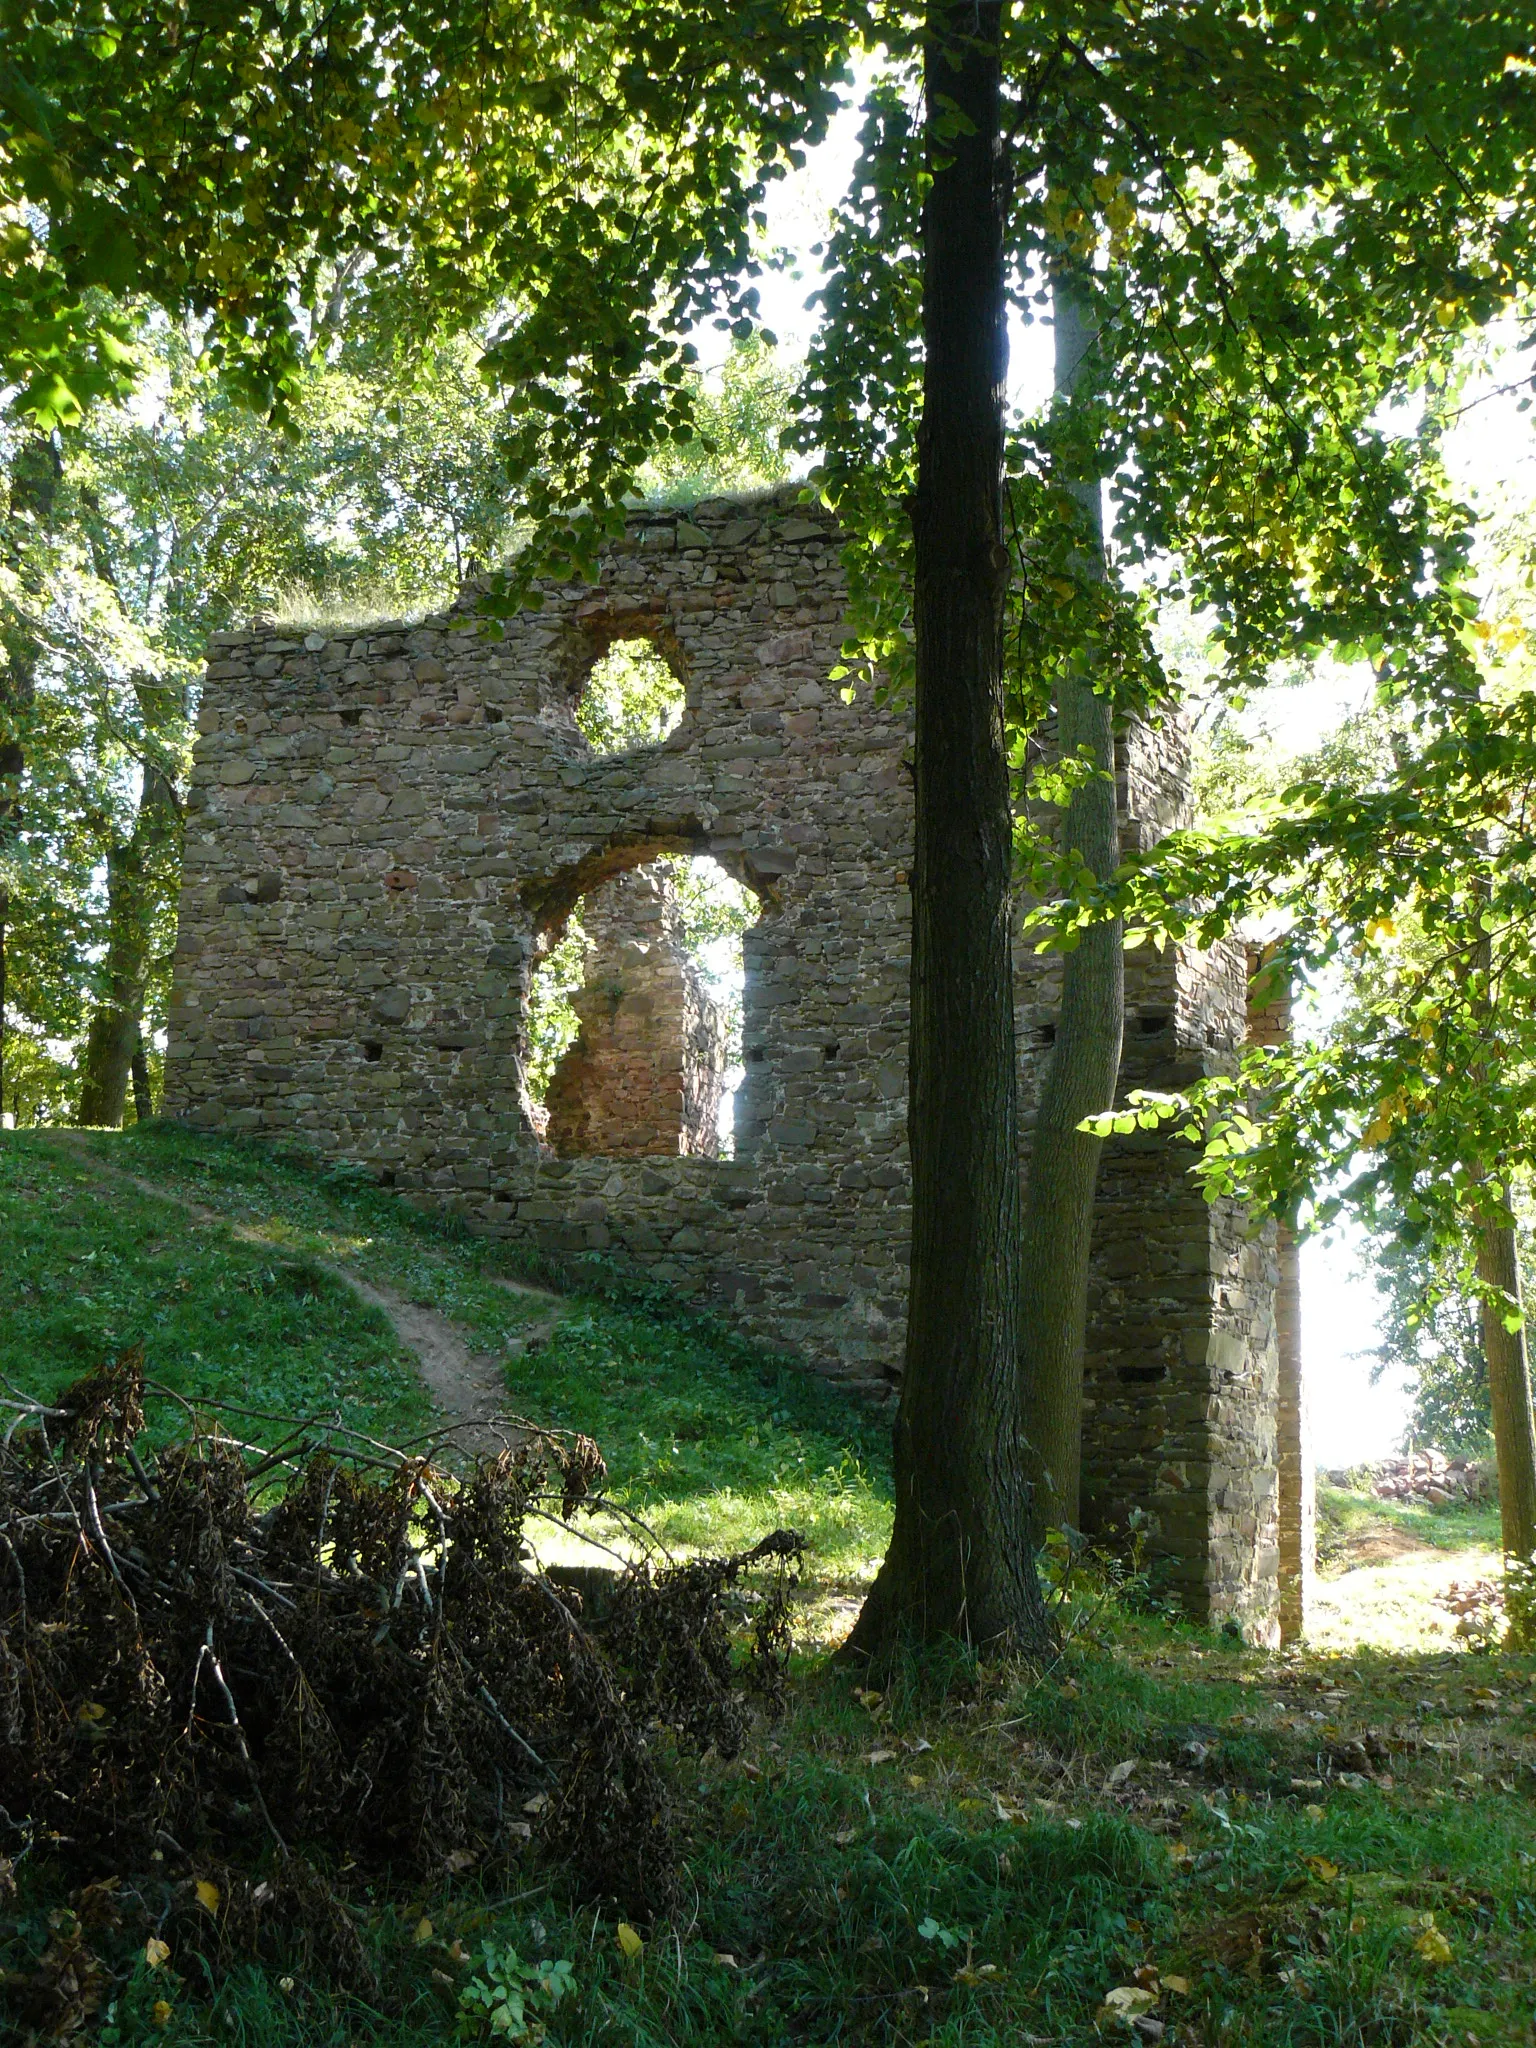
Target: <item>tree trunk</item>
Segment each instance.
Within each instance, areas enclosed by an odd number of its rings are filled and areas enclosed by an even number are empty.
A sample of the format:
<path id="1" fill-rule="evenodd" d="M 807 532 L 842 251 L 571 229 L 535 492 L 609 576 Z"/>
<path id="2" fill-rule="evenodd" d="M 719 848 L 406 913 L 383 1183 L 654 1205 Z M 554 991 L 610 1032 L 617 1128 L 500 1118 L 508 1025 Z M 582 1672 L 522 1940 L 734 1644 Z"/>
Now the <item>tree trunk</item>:
<path id="1" fill-rule="evenodd" d="M 895 1517 L 891 1546 L 847 1649 L 881 1662 L 903 1644 L 952 1637 L 977 1645 L 1040 1648 L 1049 1637 L 1033 1564 L 1031 1503 L 1018 1399 L 1019 1198 L 1011 934 L 1011 828 L 1002 685 L 1002 610 L 1009 563 L 1002 522 L 1003 416 L 1007 359 L 1003 251 L 1008 192 L 1000 129 L 1000 4 L 932 8 L 926 62 L 930 188 L 924 205 L 924 404 L 914 505 L 916 702 L 909 1132 L 912 1168 L 912 1255 L 904 1376 L 894 1441 Z M 967 132 L 940 136 L 945 101 L 958 109 Z"/>
<path id="2" fill-rule="evenodd" d="M 122 1124 L 132 1063 L 141 1043 L 141 1023 L 151 951 L 152 921 L 158 897 L 167 883 L 166 857 L 174 848 L 180 831 L 180 815 L 172 784 L 157 766 L 145 764 L 140 802 L 131 839 L 108 850 L 108 944 L 101 985 L 103 993 L 93 1012 L 88 1031 L 78 1120 L 81 1125 L 118 1127 Z M 151 729 L 173 715 L 167 693 L 145 685 L 137 692 Z"/>
<path id="3" fill-rule="evenodd" d="M 153 1099 L 146 1050 L 141 1028 L 131 1063 L 131 1076 L 136 1122 L 143 1123 L 150 1121 L 154 1115 Z"/>
<path id="4" fill-rule="evenodd" d="M 1037 1459 L 1038 1512 L 1042 1525 L 1076 1525 L 1079 1521 L 1083 1366 L 1088 1275 L 1101 1140 L 1077 1129 L 1082 1120 L 1111 1107 L 1118 1079 L 1124 1024 L 1123 930 L 1119 921 L 1093 926 L 1064 958 L 1062 997 L 1030 1148 L 1022 1253 L 1021 1360 L 1027 1433 Z M 1063 759 L 1084 751 L 1099 773 L 1072 795 L 1063 823 L 1064 847 L 1078 851 L 1097 878 L 1108 879 L 1119 863 L 1113 695 L 1106 676 L 1085 672 L 1063 679 L 1058 689 L 1058 742 Z M 1069 395 L 1088 379 L 1096 339 L 1070 273 L 1053 278 L 1056 390 Z M 1096 478 L 1066 482 L 1085 519 L 1083 574 L 1097 581 L 1106 575 L 1100 481 Z"/>
<path id="5" fill-rule="evenodd" d="M 1525 1326 L 1507 1329 L 1498 1301 L 1485 1295 L 1480 1304 L 1481 1332 L 1488 1375 L 1500 1499 L 1502 1547 L 1506 1562 L 1506 1609 L 1511 1630 L 1507 1647 L 1529 1649 L 1536 1645 L 1536 1588 L 1529 1577 L 1536 1559 L 1536 1420 Z M 1477 1237 L 1477 1275 L 1486 1287 L 1497 1290 L 1517 1312 L 1523 1305 L 1515 1229 L 1511 1222 L 1481 1224 Z"/>
<path id="6" fill-rule="evenodd" d="M 140 1018 L 149 947 L 142 852 L 138 825 L 131 840 L 108 850 L 108 946 L 103 968 L 102 995 L 90 1016 L 78 1118 L 80 1125 L 118 1127 L 122 1123 L 133 1055 L 140 1039 Z"/>
<path id="7" fill-rule="evenodd" d="M 33 704 L 38 648 L 23 620 L 5 617 L 0 664 L 0 1099 L 3 1103 L 5 1074 L 4 1047 L 7 1011 L 7 938 L 11 920 L 10 893 L 3 876 L 3 863 L 20 830 L 19 793 L 26 760 L 18 726 Z M 32 589 L 35 581 L 26 564 L 26 533 L 51 521 L 62 470 L 61 456 L 51 436 L 35 435 L 20 446 L 13 459 L 9 484 L 9 529 L 4 540 L 7 565 L 20 570 L 23 588 Z"/>

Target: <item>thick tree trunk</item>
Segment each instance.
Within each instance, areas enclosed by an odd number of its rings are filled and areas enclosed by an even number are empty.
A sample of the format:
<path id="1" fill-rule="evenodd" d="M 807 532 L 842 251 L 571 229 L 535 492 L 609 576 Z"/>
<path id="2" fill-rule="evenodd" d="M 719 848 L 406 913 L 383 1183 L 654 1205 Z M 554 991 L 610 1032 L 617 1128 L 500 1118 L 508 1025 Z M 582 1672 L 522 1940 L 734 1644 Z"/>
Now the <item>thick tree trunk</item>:
<path id="1" fill-rule="evenodd" d="M 1506 1562 L 1506 1604 L 1510 1625 L 1510 1648 L 1536 1648 L 1536 1590 L 1529 1578 L 1536 1559 L 1536 1418 L 1525 1326 L 1507 1329 L 1498 1301 L 1485 1296 L 1480 1307 L 1482 1339 L 1488 1374 L 1500 1499 L 1502 1546 Z M 1477 1236 L 1477 1274 L 1486 1287 L 1497 1290 L 1516 1312 L 1523 1306 L 1515 1229 L 1512 1224 L 1484 1223 Z"/>
<path id="2" fill-rule="evenodd" d="M 1079 1520 L 1083 1365 L 1088 1274 L 1101 1141 L 1078 1130 L 1080 1122 L 1111 1107 L 1118 1079 L 1124 1024 L 1123 927 L 1117 922 L 1093 926 L 1064 960 L 1062 1000 L 1033 1133 L 1025 1205 L 1022 1264 L 1021 1359 L 1027 1432 L 1037 1459 L 1038 1511 L 1042 1524 L 1076 1526 Z M 1085 752 L 1098 774 L 1073 794 L 1063 821 L 1063 840 L 1101 880 L 1111 876 L 1119 862 L 1113 697 L 1106 677 L 1085 673 L 1063 679 L 1058 691 L 1058 737 L 1062 758 Z M 1053 279 L 1056 389 L 1069 394 L 1089 377 L 1095 338 L 1069 274 Z M 1083 573 L 1097 581 L 1105 575 L 1100 481 L 1096 478 L 1066 481 L 1085 518 Z"/>
<path id="3" fill-rule="evenodd" d="M 932 182 L 924 209 L 924 402 L 913 525 L 915 546 L 916 734 L 909 1130 L 913 1196 L 911 1276 L 904 1374 L 895 1437 L 895 1522 L 890 1549 L 850 1641 L 849 1652 L 883 1660 L 904 1642 L 956 1637 L 975 1645 L 1039 1648 L 1049 1636 L 1033 1566 L 1031 1502 L 1019 1406 L 1017 1343 L 1019 1218 L 1011 921 L 1011 829 L 1002 683 L 1002 611 L 1009 561 L 1002 525 L 1003 415 L 1007 359 L 1003 245 L 1008 192 L 999 121 L 1001 5 L 960 4 L 930 10 L 926 79 Z M 967 132 L 938 136 L 945 101 L 958 108 Z"/>

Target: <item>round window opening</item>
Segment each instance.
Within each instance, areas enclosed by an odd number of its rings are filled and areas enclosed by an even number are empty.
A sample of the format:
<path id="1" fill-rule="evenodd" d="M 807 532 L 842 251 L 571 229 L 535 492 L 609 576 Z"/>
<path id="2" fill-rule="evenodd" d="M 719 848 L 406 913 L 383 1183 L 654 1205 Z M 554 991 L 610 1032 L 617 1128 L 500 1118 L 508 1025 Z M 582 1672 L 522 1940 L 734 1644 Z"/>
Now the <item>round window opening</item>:
<path id="1" fill-rule="evenodd" d="M 638 638 L 614 641 L 592 669 L 575 710 L 576 723 L 597 753 L 621 752 L 661 743 L 676 728 L 685 707 L 684 687 L 656 645 L 648 639 Z"/>

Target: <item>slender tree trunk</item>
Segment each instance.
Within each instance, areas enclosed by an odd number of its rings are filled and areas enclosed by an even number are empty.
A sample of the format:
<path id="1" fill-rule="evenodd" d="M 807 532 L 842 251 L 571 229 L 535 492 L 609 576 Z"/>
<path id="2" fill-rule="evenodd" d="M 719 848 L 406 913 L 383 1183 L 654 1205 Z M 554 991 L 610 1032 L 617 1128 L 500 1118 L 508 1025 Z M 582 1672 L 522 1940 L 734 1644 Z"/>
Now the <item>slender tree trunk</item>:
<path id="1" fill-rule="evenodd" d="M 78 1119 L 81 1125 L 118 1127 L 122 1123 L 133 1055 L 140 1039 L 140 1020 L 149 950 L 148 909 L 139 826 L 131 840 L 108 850 L 108 946 L 103 968 L 102 994 L 92 1013 L 87 1038 Z"/>
<path id="2" fill-rule="evenodd" d="M 911 1275 L 904 1375 L 895 1436 L 895 1521 L 890 1549 L 848 1646 L 851 1653 L 882 1660 L 903 1642 L 955 1637 L 977 1645 L 1041 1647 L 1048 1633 L 1033 1565 L 1031 1506 L 1017 1384 L 1019 1206 L 1011 929 L 1011 828 L 1002 682 L 1002 613 L 1009 561 L 1002 525 L 1003 412 L 1007 361 L 1003 254 L 1008 191 L 1000 124 L 1000 4 L 933 7 L 926 67 L 931 186 L 924 207 L 924 401 L 913 524 L 915 547 L 916 727 L 909 1131 L 913 1196 Z M 945 101 L 959 110 L 966 132 L 940 136 Z"/>
<path id="3" fill-rule="evenodd" d="M 150 1121 L 154 1115 L 152 1091 L 145 1044 L 141 1028 L 131 1063 L 131 1077 L 136 1120 L 141 1124 Z"/>
<path id="4" fill-rule="evenodd" d="M 1083 1369 L 1087 1291 L 1094 1208 L 1102 1141 L 1077 1129 L 1085 1118 L 1111 1107 L 1118 1079 L 1124 1024 L 1124 935 L 1118 922 L 1093 926 L 1064 960 L 1062 998 L 1031 1144 L 1023 1231 L 1021 1359 L 1027 1432 L 1036 1457 L 1041 1524 L 1076 1526 L 1079 1521 Z M 1088 672 L 1064 678 L 1058 690 L 1058 739 L 1062 758 L 1085 752 L 1098 773 L 1072 796 L 1063 821 L 1064 846 L 1079 853 L 1097 878 L 1108 879 L 1119 863 L 1113 696 L 1106 677 Z M 1084 306 L 1068 272 L 1053 278 L 1056 389 L 1069 394 L 1090 378 L 1096 343 Z M 1066 482 L 1085 519 L 1084 572 L 1095 581 L 1106 576 L 1100 481 L 1096 477 Z"/>
<path id="5" fill-rule="evenodd" d="M 18 727 L 33 704 L 38 649 L 24 621 L 12 615 L 3 619 L 4 660 L 0 662 L 0 868 L 20 829 L 19 788 L 25 767 L 25 755 Z M 20 569 L 23 587 L 33 588 L 33 575 L 26 564 L 26 535 L 51 521 L 62 470 L 61 456 L 51 436 L 36 435 L 22 444 L 13 459 L 8 494 L 9 519 L 4 548 L 9 564 Z M 5 1074 L 4 1047 L 7 1016 L 7 940 L 11 922 L 10 890 L 0 871 L 0 1099 L 3 1103 Z"/>
<path id="6" fill-rule="evenodd" d="M 103 967 L 102 994 L 89 1023 L 78 1121 L 83 1125 L 118 1127 L 122 1124 L 133 1058 L 141 1045 L 141 1023 L 150 958 L 154 910 L 168 879 L 167 858 L 179 838 L 180 815 L 171 781 L 158 767 L 146 764 L 139 807 L 131 839 L 108 850 L 108 947 Z M 174 708 L 168 693 L 144 685 L 137 692 L 151 727 L 166 722 Z"/>
<path id="7" fill-rule="evenodd" d="M 1506 1609 L 1510 1626 L 1509 1648 L 1536 1647 L 1536 1587 L 1529 1578 L 1536 1561 L 1536 1417 L 1525 1325 L 1508 1330 L 1497 1300 L 1484 1296 L 1480 1304 L 1481 1334 L 1488 1375 L 1500 1498 L 1501 1532 L 1506 1574 Z M 1515 1312 L 1522 1310 L 1522 1291 L 1515 1231 L 1512 1222 L 1481 1224 L 1477 1238 L 1477 1274 L 1486 1287 L 1498 1290 Z"/>

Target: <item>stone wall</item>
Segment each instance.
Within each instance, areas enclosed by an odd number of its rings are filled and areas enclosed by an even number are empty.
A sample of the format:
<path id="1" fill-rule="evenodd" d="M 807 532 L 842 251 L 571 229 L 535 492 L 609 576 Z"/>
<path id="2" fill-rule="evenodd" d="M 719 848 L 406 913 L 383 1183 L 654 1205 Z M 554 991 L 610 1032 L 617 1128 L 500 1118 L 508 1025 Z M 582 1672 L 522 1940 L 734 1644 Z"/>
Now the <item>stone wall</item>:
<path id="1" fill-rule="evenodd" d="M 466 603 L 422 624 L 297 637 L 261 631 L 217 636 L 210 662 L 193 777 L 167 1084 L 168 1108 L 207 1125 L 275 1134 L 372 1167 L 382 1181 L 492 1233 L 563 1251 L 614 1250 L 839 1379 L 884 1394 L 900 1369 L 908 1232 L 905 1113 L 911 799 L 907 717 L 864 696 L 845 705 L 836 682 L 846 594 L 833 527 L 787 495 L 636 515 L 590 587 L 548 583 L 542 607 L 486 638 Z M 1256 1635 L 1273 1633 L 1275 1598 L 1273 1238 L 1194 1192 L 1180 1147 L 1145 1135 L 1108 1146 L 1095 1250 L 1087 1427 L 1087 1513 L 1105 1530 L 1145 1515 L 1152 1554 L 1197 1614 L 1240 1617 Z M 669 852 L 710 855 L 757 894 L 763 915 L 745 937 L 744 1060 L 732 1158 L 556 1156 L 539 1139 L 522 1077 L 529 966 L 579 898 Z M 1126 1085 L 1171 1083 L 1233 1058 L 1245 1032 L 1242 956 L 1175 946 L 1129 955 Z M 657 746 L 595 755 L 572 715 L 587 674 L 614 639 L 649 636 L 677 669 L 688 699 L 679 726 Z M 1178 818 L 1188 777 L 1181 730 L 1129 733 L 1120 762 L 1127 840 L 1147 845 Z M 1059 967 L 1019 949 L 1020 1088 L 1027 1123 L 1050 1035 Z"/>

